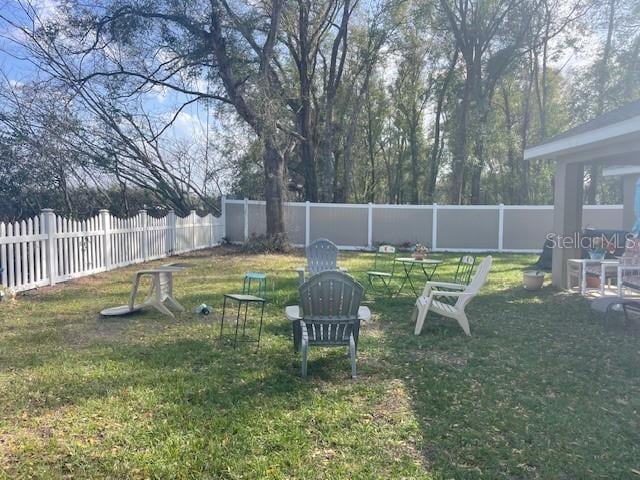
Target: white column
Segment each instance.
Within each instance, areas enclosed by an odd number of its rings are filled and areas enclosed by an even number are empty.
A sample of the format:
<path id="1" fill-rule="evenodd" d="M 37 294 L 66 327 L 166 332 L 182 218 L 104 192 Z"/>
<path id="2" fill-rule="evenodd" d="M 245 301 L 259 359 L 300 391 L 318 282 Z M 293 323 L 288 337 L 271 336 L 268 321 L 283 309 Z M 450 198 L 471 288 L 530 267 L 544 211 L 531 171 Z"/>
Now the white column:
<path id="1" fill-rule="evenodd" d="M 368 241 L 367 245 L 369 250 L 372 250 L 373 246 L 373 206 L 371 202 L 369 202 L 368 205 Z"/>
<path id="2" fill-rule="evenodd" d="M 249 208 L 248 199 L 244 198 L 243 210 L 244 216 L 244 240 L 245 244 L 248 241 L 249 237 Z"/>
<path id="3" fill-rule="evenodd" d="M 141 226 L 142 230 L 140 238 L 141 244 L 141 253 L 142 259 L 145 263 L 148 259 L 148 233 L 147 228 L 148 224 L 147 220 L 147 211 L 144 209 L 140 209 L 139 213 L 141 220 Z"/>
<path id="4" fill-rule="evenodd" d="M 196 210 L 191 210 L 190 213 L 190 217 L 192 229 L 191 242 L 191 249 L 192 251 L 196 249 L 196 225 L 197 215 Z"/>
<path id="5" fill-rule="evenodd" d="M 223 232 L 222 233 L 222 237 L 226 239 L 227 235 L 226 228 L 227 223 L 226 220 L 226 196 L 222 194 L 221 199 L 221 212 L 222 228 Z"/>
<path id="6" fill-rule="evenodd" d="M 438 204 L 433 202 L 432 209 L 432 241 L 431 250 L 435 251 L 437 248 L 437 234 L 438 220 L 437 216 L 438 212 Z"/>
<path id="7" fill-rule="evenodd" d="M 101 228 L 103 232 L 103 258 L 105 270 L 111 270 L 112 265 L 111 244 L 110 221 L 110 215 L 109 211 L 105 209 L 101 209 L 99 213 Z"/>
<path id="8" fill-rule="evenodd" d="M 309 201 L 306 201 L 305 206 L 305 247 L 309 245 L 310 243 L 310 221 L 311 205 Z"/>
<path id="9" fill-rule="evenodd" d="M 583 171 L 583 165 L 578 163 L 568 163 L 564 161 L 556 161 L 554 196 L 554 231 L 556 243 L 560 242 L 562 248 L 557 247 L 553 249 L 552 264 L 552 284 L 563 289 L 567 286 L 567 260 L 573 258 L 580 258 L 580 248 L 573 240 L 581 232 L 582 218 Z"/>
<path id="10" fill-rule="evenodd" d="M 54 211 L 51 209 L 43 209 L 40 214 L 42 233 L 46 233 L 47 237 L 45 244 L 46 256 L 46 270 L 49 281 L 49 285 L 55 285 L 56 283 L 58 274 L 57 269 L 57 251 L 56 228 L 56 220 Z"/>
<path id="11" fill-rule="evenodd" d="M 499 214 L 498 223 L 498 251 L 503 251 L 504 227 L 504 204 L 500 203 L 498 207 L 498 216 Z"/>

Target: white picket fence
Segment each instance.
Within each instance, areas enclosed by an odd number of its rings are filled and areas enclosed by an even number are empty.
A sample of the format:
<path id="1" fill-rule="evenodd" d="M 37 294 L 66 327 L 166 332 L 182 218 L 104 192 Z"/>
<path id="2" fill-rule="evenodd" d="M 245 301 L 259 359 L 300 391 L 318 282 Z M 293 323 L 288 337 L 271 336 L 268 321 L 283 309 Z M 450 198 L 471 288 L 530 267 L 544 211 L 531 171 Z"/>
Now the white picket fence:
<path id="1" fill-rule="evenodd" d="M 200 218 L 194 210 L 185 218 L 178 217 L 172 212 L 161 218 L 151 217 L 143 210 L 133 217 L 125 219 L 118 218 L 103 209 L 96 217 L 81 221 L 67 219 L 56 215 L 51 209 L 44 209 L 39 216 L 25 221 L 5 224 L 0 221 L 0 283 L 5 287 L 17 292 L 54 284 L 68 280 L 133 264 L 218 245 L 224 236 L 224 219 L 210 215 Z"/>

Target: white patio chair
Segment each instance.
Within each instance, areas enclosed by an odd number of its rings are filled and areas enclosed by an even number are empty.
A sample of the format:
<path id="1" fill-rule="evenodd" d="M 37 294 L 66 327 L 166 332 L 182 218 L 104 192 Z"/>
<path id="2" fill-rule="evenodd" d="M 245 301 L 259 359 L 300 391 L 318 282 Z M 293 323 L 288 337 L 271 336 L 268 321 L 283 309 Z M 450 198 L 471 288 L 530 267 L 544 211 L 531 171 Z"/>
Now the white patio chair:
<path id="1" fill-rule="evenodd" d="M 487 255 L 479 265 L 473 278 L 468 285 L 442 282 L 427 282 L 421 296 L 417 299 L 414 314 L 416 318 L 415 336 L 421 333 L 427 313 L 431 311 L 445 317 L 451 318 L 456 320 L 464 331 L 466 335 L 470 336 L 470 332 L 469 323 L 465 311 L 466 306 L 479 292 L 481 288 L 486 282 L 492 263 L 492 257 Z M 450 298 L 458 297 L 454 305 L 438 300 L 438 298 Z"/>

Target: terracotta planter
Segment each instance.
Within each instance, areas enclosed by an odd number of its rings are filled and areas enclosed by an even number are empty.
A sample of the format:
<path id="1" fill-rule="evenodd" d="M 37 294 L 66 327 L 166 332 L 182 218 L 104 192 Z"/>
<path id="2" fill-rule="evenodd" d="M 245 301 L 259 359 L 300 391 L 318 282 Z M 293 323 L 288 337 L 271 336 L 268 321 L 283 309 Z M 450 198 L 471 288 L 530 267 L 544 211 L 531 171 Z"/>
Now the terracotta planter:
<path id="1" fill-rule="evenodd" d="M 523 271 L 523 285 L 525 289 L 530 290 L 538 290 L 543 286 L 545 276 L 544 272 L 533 270 Z"/>
<path id="2" fill-rule="evenodd" d="M 599 289 L 600 285 L 600 279 L 599 277 L 591 276 L 587 276 L 586 279 L 587 288 Z"/>

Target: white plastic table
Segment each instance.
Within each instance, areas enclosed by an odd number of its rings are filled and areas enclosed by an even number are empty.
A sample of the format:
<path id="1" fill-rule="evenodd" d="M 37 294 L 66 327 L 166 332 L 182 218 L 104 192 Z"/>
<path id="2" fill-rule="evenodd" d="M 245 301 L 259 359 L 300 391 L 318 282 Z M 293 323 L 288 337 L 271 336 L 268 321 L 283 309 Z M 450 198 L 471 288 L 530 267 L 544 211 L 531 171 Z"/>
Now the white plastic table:
<path id="1" fill-rule="evenodd" d="M 567 276 L 568 286 L 570 289 L 573 285 L 572 279 L 576 280 L 579 287 L 581 295 L 585 295 L 587 291 L 587 267 L 590 265 L 600 265 L 600 280 L 599 293 L 604 294 L 606 279 L 606 274 L 607 268 L 617 268 L 619 264 L 619 261 L 614 259 L 569 259 L 567 265 Z"/>
<path id="2" fill-rule="evenodd" d="M 165 306 L 165 302 L 169 303 L 173 308 L 179 311 L 184 311 L 184 307 L 178 303 L 173 296 L 173 273 L 184 271 L 185 267 L 179 266 L 164 266 L 159 268 L 143 270 L 136 272 L 133 280 L 132 289 L 128 305 L 106 309 L 101 311 L 101 315 L 108 316 L 117 316 L 138 311 L 146 307 L 153 307 L 162 313 L 175 319 L 174 313 Z M 141 280 L 142 276 L 152 276 L 151 286 L 146 298 L 142 303 L 136 305 L 135 301 Z"/>

